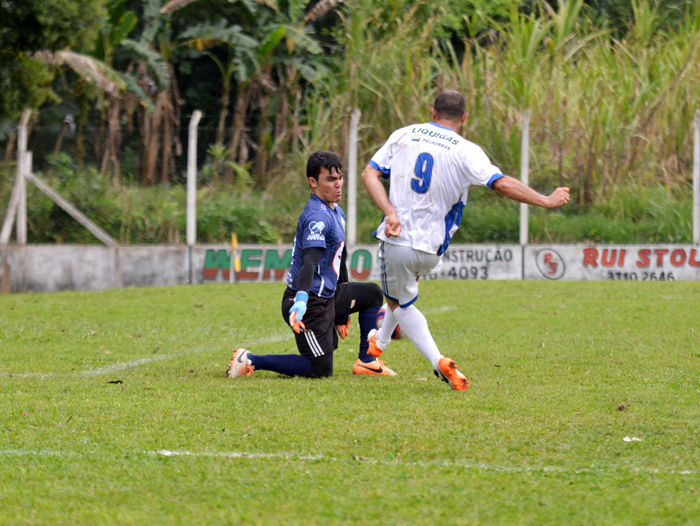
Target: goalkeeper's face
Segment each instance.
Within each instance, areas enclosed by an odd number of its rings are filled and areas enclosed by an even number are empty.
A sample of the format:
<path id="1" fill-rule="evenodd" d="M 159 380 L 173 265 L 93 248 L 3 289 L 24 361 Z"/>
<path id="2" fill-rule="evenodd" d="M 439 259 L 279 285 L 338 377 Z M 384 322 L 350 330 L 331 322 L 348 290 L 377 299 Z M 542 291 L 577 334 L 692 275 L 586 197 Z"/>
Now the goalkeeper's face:
<path id="1" fill-rule="evenodd" d="M 342 199 L 342 189 L 344 182 L 344 176 L 342 171 L 338 171 L 333 167 L 330 172 L 327 168 L 322 168 L 318 178 L 318 181 L 309 177 L 309 183 L 313 193 L 332 208 Z"/>

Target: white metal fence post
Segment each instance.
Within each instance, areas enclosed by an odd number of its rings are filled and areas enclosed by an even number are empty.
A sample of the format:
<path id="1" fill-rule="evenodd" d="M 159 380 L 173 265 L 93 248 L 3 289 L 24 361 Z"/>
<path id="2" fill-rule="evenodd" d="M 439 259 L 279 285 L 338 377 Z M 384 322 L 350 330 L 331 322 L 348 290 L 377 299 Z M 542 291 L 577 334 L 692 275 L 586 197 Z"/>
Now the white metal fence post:
<path id="1" fill-rule="evenodd" d="M 20 232 L 18 227 L 18 243 L 21 244 L 26 245 L 27 241 L 27 183 L 28 179 L 32 174 L 33 155 L 31 151 L 25 151 L 22 166 L 23 171 L 22 182 L 22 186 L 21 188 L 23 192 L 22 199 L 20 202 L 20 207 L 18 210 L 18 219 L 21 212 L 23 219 L 18 224 L 23 225 L 22 239 L 20 241 Z"/>
<path id="2" fill-rule="evenodd" d="M 189 126 L 188 149 L 187 180 L 187 210 L 186 239 L 188 247 L 188 284 L 193 283 L 192 253 L 193 247 L 196 243 L 196 204 L 197 176 L 196 170 L 197 166 L 197 127 L 202 115 L 201 110 L 195 110 L 192 115 Z"/>
<path id="3" fill-rule="evenodd" d="M 526 185 L 529 185 L 529 138 L 530 110 L 526 110 L 523 117 L 521 144 L 521 182 Z M 520 205 L 520 245 L 527 245 L 529 240 L 528 208 L 528 204 L 522 203 Z"/>
<path id="4" fill-rule="evenodd" d="M 693 244 L 700 244 L 700 110 L 696 110 L 694 122 L 694 158 L 693 181 Z"/>
<path id="5" fill-rule="evenodd" d="M 348 181 L 348 219 L 346 227 L 346 240 L 348 245 L 356 245 L 357 202 L 356 204 L 357 195 L 357 157 L 358 129 L 361 112 L 359 109 L 354 109 L 351 115 L 349 134 L 348 163 L 347 175 Z"/>
<path id="6" fill-rule="evenodd" d="M 9 244 L 13 227 L 15 222 L 20 195 L 20 178 L 16 177 L 5 218 L 3 224 L 2 230 L 0 233 L 0 245 L 5 245 Z"/>
<path id="7" fill-rule="evenodd" d="M 17 221 L 16 225 L 17 243 L 23 246 L 27 241 L 27 205 L 26 182 L 25 175 L 28 171 L 26 166 L 27 156 L 28 124 L 32 111 L 31 109 L 25 109 L 22 114 L 18 130 L 18 140 L 17 163 L 18 161 L 17 175 L 19 182 L 19 199 L 17 211 Z"/>

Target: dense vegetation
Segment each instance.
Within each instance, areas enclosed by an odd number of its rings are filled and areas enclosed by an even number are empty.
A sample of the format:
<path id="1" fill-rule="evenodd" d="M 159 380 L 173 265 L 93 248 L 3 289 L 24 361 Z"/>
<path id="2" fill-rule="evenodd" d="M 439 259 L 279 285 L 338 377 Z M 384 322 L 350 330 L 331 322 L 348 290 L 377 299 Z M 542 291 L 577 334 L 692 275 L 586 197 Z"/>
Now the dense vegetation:
<path id="1" fill-rule="evenodd" d="M 27 2 L 3 1 L 0 64 L 0 132 L 6 151 L 0 196 L 6 204 L 12 179 L 13 125 L 24 105 L 35 108 L 32 132 L 54 130 L 34 164 L 54 185 L 123 243 L 182 242 L 184 230 L 184 133 L 192 110 L 203 109 L 201 167 L 198 224 L 200 242 L 224 241 L 235 230 L 247 241 L 289 241 L 299 206 L 307 193 L 302 174 L 307 152 L 322 148 L 346 153 L 349 116 L 354 107 L 362 110 L 360 156 L 361 167 L 394 128 L 425 119 L 437 92 L 456 87 L 467 96 L 469 116 L 463 135 L 481 145 L 504 173 L 519 174 L 521 128 L 525 111 L 531 111 L 531 183 L 544 193 L 561 184 L 572 188 L 573 203 L 558 214 L 536 212 L 532 220 L 532 241 L 689 241 L 692 158 L 692 119 L 700 98 L 700 1 L 545 1 L 417 0 L 351 1 L 109 0 L 103 3 L 62 0 L 63 9 L 47 10 L 45 0 Z M 482 190 L 473 194 L 458 241 L 517 241 L 517 207 Z M 94 241 L 34 190 L 30 197 L 30 241 Z M 361 192 L 359 240 L 366 243 L 380 216 Z M 79 36 L 65 27 L 86 27 Z"/>

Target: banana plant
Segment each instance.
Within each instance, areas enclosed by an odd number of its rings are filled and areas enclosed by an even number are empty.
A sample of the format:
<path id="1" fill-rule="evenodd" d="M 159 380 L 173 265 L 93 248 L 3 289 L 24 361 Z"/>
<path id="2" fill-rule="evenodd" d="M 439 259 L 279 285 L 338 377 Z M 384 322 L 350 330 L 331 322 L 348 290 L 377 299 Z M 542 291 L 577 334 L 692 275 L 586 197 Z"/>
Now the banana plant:
<path id="1" fill-rule="evenodd" d="M 239 165 L 247 162 L 247 143 L 251 145 L 257 153 L 254 171 L 260 185 L 265 186 L 270 183 L 268 164 L 273 155 L 279 162 L 289 143 L 294 150 L 298 141 L 303 143 L 300 124 L 300 111 L 303 86 L 309 84 L 320 84 L 329 72 L 321 58 L 323 50 L 310 25 L 339 3 L 327 0 L 318 3 L 309 11 L 310 0 L 287 0 L 266 9 L 256 20 L 256 29 L 253 34 L 263 35 L 256 53 L 258 67 L 251 76 L 248 87 L 250 98 L 248 104 L 255 103 L 260 112 L 257 143 L 250 143 L 248 137 L 241 135 L 239 144 L 231 146 L 239 146 Z M 238 111 L 247 111 L 242 105 Z M 237 123 L 244 120 L 239 117 Z M 272 117 L 274 124 L 270 123 Z"/>
<path id="2" fill-rule="evenodd" d="M 261 185 L 265 184 L 268 160 L 275 152 L 280 159 L 284 142 L 291 137 L 299 137 L 302 131 L 299 124 L 302 89 L 302 83 L 319 83 L 328 73 L 322 61 L 313 59 L 322 55 L 322 49 L 311 27 L 306 27 L 339 4 L 343 0 L 322 0 L 309 9 L 312 0 L 237 0 L 242 2 L 250 15 L 248 25 L 241 21 L 241 25 L 224 22 L 199 24 L 191 27 L 178 36 L 179 44 L 185 43 L 191 48 L 207 54 L 218 66 L 222 80 L 222 94 L 216 142 L 220 145 L 224 140 L 224 127 L 229 111 L 229 102 L 234 80 L 237 88 L 230 131 L 229 148 L 232 162 L 237 156 L 239 165 L 247 164 L 252 149 L 256 151 L 256 171 Z M 168 14 L 196 2 L 196 0 L 172 0 L 160 8 L 160 14 Z M 247 117 L 252 110 L 258 110 L 260 116 L 255 133 L 259 140 L 252 140 L 253 135 L 247 127 Z M 213 47 L 227 48 L 225 59 L 213 52 Z M 293 129 L 290 134 L 289 127 L 290 121 Z"/>
<path id="3" fill-rule="evenodd" d="M 224 141 L 225 126 L 229 110 L 230 98 L 234 79 L 239 82 L 245 82 L 249 77 L 249 72 L 257 67 L 257 60 L 255 51 L 261 43 L 244 33 L 240 25 L 228 25 L 224 19 L 215 24 L 204 23 L 189 28 L 180 35 L 180 39 L 191 48 L 203 53 L 215 62 L 221 74 L 222 83 L 221 106 L 216 137 L 216 145 L 222 145 Z M 211 49 L 215 47 L 224 47 L 226 51 L 226 58 L 222 59 Z"/>
<path id="4" fill-rule="evenodd" d="M 178 44 L 174 38 L 170 23 L 170 14 L 161 14 L 162 0 L 143 0 L 143 26 L 137 39 L 124 39 L 120 45 L 131 58 L 131 68 L 135 69 L 139 84 L 151 100 L 153 111 L 149 111 L 144 107 L 140 107 L 137 112 L 141 135 L 139 154 L 141 170 L 140 181 L 151 186 L 156 183 L 156 172 L 160 153 L 160 181 L 164 184 L 168 182 L 168 174 L 174 171 L 174 155 L 182 154 L 182 145 L 175 131 L 180 125 L 180 108 L 182 104 L 177 85 L 174 68 L 170 61 L 174 50 Z"/>

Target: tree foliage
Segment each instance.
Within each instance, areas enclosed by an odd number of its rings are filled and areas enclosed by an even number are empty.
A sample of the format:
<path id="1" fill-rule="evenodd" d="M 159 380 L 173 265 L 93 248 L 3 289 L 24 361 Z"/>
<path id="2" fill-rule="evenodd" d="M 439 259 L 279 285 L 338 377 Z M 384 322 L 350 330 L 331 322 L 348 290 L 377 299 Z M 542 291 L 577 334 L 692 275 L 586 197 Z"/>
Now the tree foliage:
<path id="1" fill-rule="evenodd" d="M 105 15 L 103 1 L 87 0 L 3 0 L 0 4 L 0 18 L 3 22 L 0 26 L 0 48 L 15 53 L 36 51 L 42 49 L 54 51 L 70 48 L 79 49 L 94 41 L 99 20 Z"/>
<path id="2" fill-rule="evenodd" d="M 310 150 L 324 148 L 346 153 L 349 116 L 354 107 L 362 110 L 361 155 L 366 156 L 394 129 L 415 120 L 425 120 L 436 92 L 451 87 L 467 94 L 470 116 L 464 134 L 480 143 L 504 170 L 517 173 L 520 127 L 525 110 L 533 114 L 535 182 L 545 187 L 558 183 L 572 186 L 580 203 L 589 203 L 629 178 L 678 182 L 687 178 L 690 119 L 698 104 L 697 85 L 700 80 L 700 0 L 169 0 L 105 0 L 105 4 L 84 0 L 0 0 L 0 42 L 4 45 L 0 61 L 0 113 L 16 120 L 23 106 L 54 108 L 59 95 L 63 102 L 51 125 L 61 118 L 60 111 L 77 115 L 76 163 L 82 165 L 89 142 L 100 174 L 110 170 L 115 187 L 130 179 L 146 186 L 181 181 L 184 150 L 181 143 L 187 118 L 195 108 L 204 111 L 203 125 L 217 130 L 205 162 L 218 167 L 211 181 L 231 187 L 239 180 L 271 193 L 287 184 L 288 176 Z M 138 129 L 139 139 L 133 162 L 120 164 L 120 147 L 123 128 Z"/>
<path id="3" fill-rule="evenodd" d="M 33 57 L 33 53 L 41 50 L 58 51 L 69 49 L 81 49 L 94 40 L 98 23 L 105 13 L 102 2 L 93 0 L 1 0 L 0 5 L 0 96 L 0 116 L 16 119 L 24 107 L 37 107 L 46 102 L 58 100 L 48 86 L 53 77 L 48 66 Z"/>

